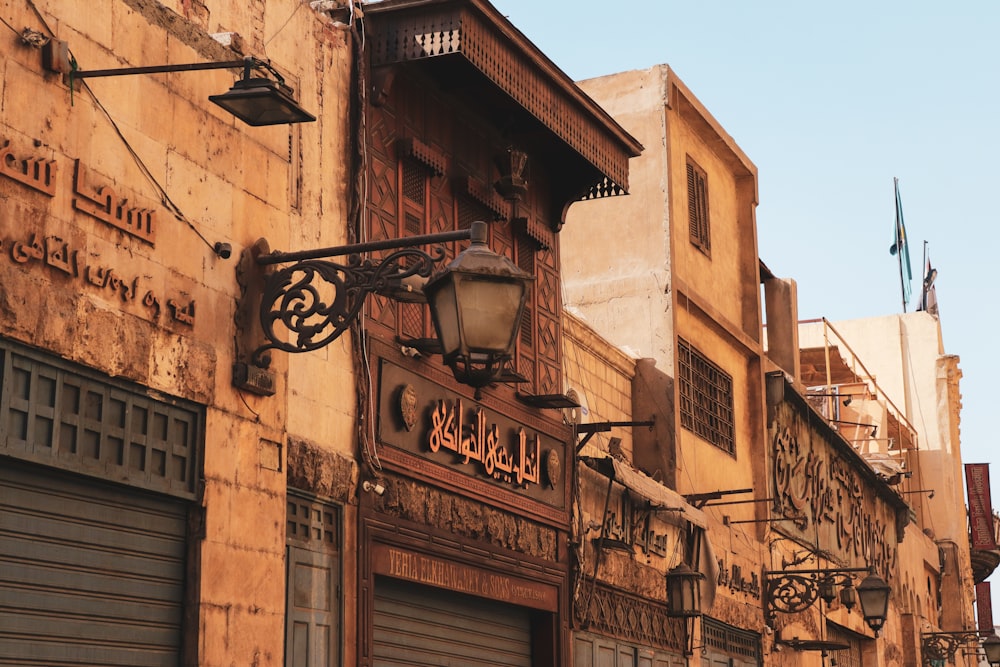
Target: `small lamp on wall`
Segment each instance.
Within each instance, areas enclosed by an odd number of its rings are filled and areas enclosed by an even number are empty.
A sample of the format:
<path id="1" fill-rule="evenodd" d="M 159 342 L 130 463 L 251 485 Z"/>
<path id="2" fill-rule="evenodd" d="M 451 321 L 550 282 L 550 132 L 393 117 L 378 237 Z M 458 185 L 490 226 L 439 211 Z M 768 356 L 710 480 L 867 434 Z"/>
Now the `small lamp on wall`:
<path id="1" fill-rule="evenodd" d="M 667 616 L 684 618 L 701 616 L 700 593 L 700 584 L 705 575 L 691 569 L 686 563 L 682 562 L 666 573 L 667 600 Z"/>

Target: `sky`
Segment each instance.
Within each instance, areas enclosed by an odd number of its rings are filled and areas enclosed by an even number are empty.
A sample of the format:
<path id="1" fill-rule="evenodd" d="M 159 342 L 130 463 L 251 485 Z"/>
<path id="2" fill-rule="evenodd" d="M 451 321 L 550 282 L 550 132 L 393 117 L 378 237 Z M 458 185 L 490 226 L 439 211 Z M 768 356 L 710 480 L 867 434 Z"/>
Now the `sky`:
<path id="1" fill-rule="evenodd" d="M 817 2 L 766 0 L 635 0 L 626 3 L 591 0 L 491 0 L 496 7 L 574 81 L 668 63 L 759 168 L 758 240 L 760 257 L 775 275 L 797 281 L 800 319 L 850 320 L 903 312 L 899 266 L 888 250 L 893 241 L 895 208 L 893 177 L 898 179 L 914 277 L 912 311 L 921 292 L 925 240 L 937 277 L 935 284 L 946 353 L 960 356 L 962 401 L 961 444 L 964 463 L 990 463 L 992 493 L 1000 500 L 1000 461 L 995 432 L 994 378 L 1000 377 L 1000 359 L 991 343 L 1000 326 L 991 279 L 1000 253 L 997 176 L 1000 151 L 1000 1 L 961 0 L 951 3 L 907 0 Z M 1000 578 L 993 576 L 995 607 L 1000 607 Z"/>

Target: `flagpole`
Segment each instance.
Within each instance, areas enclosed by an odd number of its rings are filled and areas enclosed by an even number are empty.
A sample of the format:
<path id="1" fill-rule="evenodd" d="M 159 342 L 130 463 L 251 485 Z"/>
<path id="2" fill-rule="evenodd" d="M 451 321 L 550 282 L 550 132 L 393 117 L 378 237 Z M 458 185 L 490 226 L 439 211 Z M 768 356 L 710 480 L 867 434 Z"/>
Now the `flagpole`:
<path id="1" fill-rule="evenodd" d="M 927 271 L 928 243 L 925 239 L 923 242 L 923 260 L 921 265 L 924 276 L 921 281 L 922 285 L 921 299 L 920 300 L 918 310 L 927 311 L 927 296 L 929 288 L 927 281 Z"/>
<path id="2" fill-rule="evenodd" d="M 906 290 L 903 275 L 902 255 L 903 249 L 899 243 L 900 237 L 900 201 L 898 187 L 898 178 L 894 177 L 895 215 L 895 234 L 897 241 L 897 254 L 901 291 L 901 296 L 903 313 L 905 314 L 907 302 L 906 297 Z"/>

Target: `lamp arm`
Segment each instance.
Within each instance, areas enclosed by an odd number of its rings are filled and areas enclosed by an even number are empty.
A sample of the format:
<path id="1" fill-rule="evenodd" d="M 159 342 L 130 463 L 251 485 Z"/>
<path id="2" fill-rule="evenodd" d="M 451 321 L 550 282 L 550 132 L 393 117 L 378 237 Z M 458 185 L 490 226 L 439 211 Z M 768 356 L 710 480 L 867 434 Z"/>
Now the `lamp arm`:
<path id="1" fill-rule="evenodd" d="M 78 79 L 131 75 L 219 69 L 246 68 L 253 67 L 264 67 L 272 72 L 270 66 L 253 57 L 248 57 L 240 60 L 182 64 L 132 67 L 90 70 L 77 70 L 72 73 L 73 77 Z"/>
<path id="2" fill-rule="evenodd" d="M 344 333 L 358 316 L 369 294 L 383 292 L 405 278 L 416 276 L 426 278 L 430 276 L 436 263 L 445 258 L 445 250 L 439 247 L 431 254 L 416 248 L 399 249 L 380 260 L 363 259 L 357 254 L 351 254 L 346 264 L 317 260 L 305 260 L 283 268 L 269 275 L 265 281 L 259 312 L 261 328 L 267 342 L 252 353 L 251 360 L 258 368 L 268 368 L 269 362 L 266 352 L 271 348 L 293 353 L 307 352 L 323 348 Z M 281 334 L 285 331 L 291 334 L 287 340 Z"/>
<path id="3" fill-rule="evenodd" d="M 853 583 L 852 573 L 869 572 L 869 568 L 807 569 L 777 571 L 765 570 L 763 574 L 764 586 L 765 617 L 773 620 L 775 612 L 788 613 L 798 613 L 810 607 L 818 598 L 821 584 L 831 584 L 839 586 L 845 586 Z"/>
<path id="4" fill-rule="evenodd" d="M 305 260 L 320 259 L 366 253 L 374 251 L 389 250 L 464 240 L 468 240 L 470 236 L 470 229 L 458 230 L 458 231 L 409 236 L 403 238 L 391 239 L 309 250 L 285 252 L 275 251 L 255 257 L 255 262 L 259 265 L 270 265 Z"/>

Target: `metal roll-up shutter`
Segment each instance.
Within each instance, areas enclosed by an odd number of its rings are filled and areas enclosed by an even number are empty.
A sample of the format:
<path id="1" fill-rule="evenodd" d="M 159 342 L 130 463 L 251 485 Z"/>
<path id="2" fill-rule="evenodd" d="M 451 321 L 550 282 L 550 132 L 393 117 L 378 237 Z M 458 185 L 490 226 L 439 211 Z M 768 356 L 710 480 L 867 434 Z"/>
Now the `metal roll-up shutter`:
<path id="1" fill-rule="evenodd" d="M 374 666 L 379 667 L 405 666 L 410 667 L 491 667 L 502 666 L 531 667 L 531 612 L 527 609 L 490 600 L 387 578 L 377 578 L 375 590 L 374 621 Z"/>
<path id="2" fill-rule="evenodd" d="M 180 664 L 182 605 L 184 591 L 186 508 L 184 501 L 86 480 L 58 472 L 16 463 L 0 456 L 0 665 L 61 667 L 68 666 L 155 666 Z"/>

